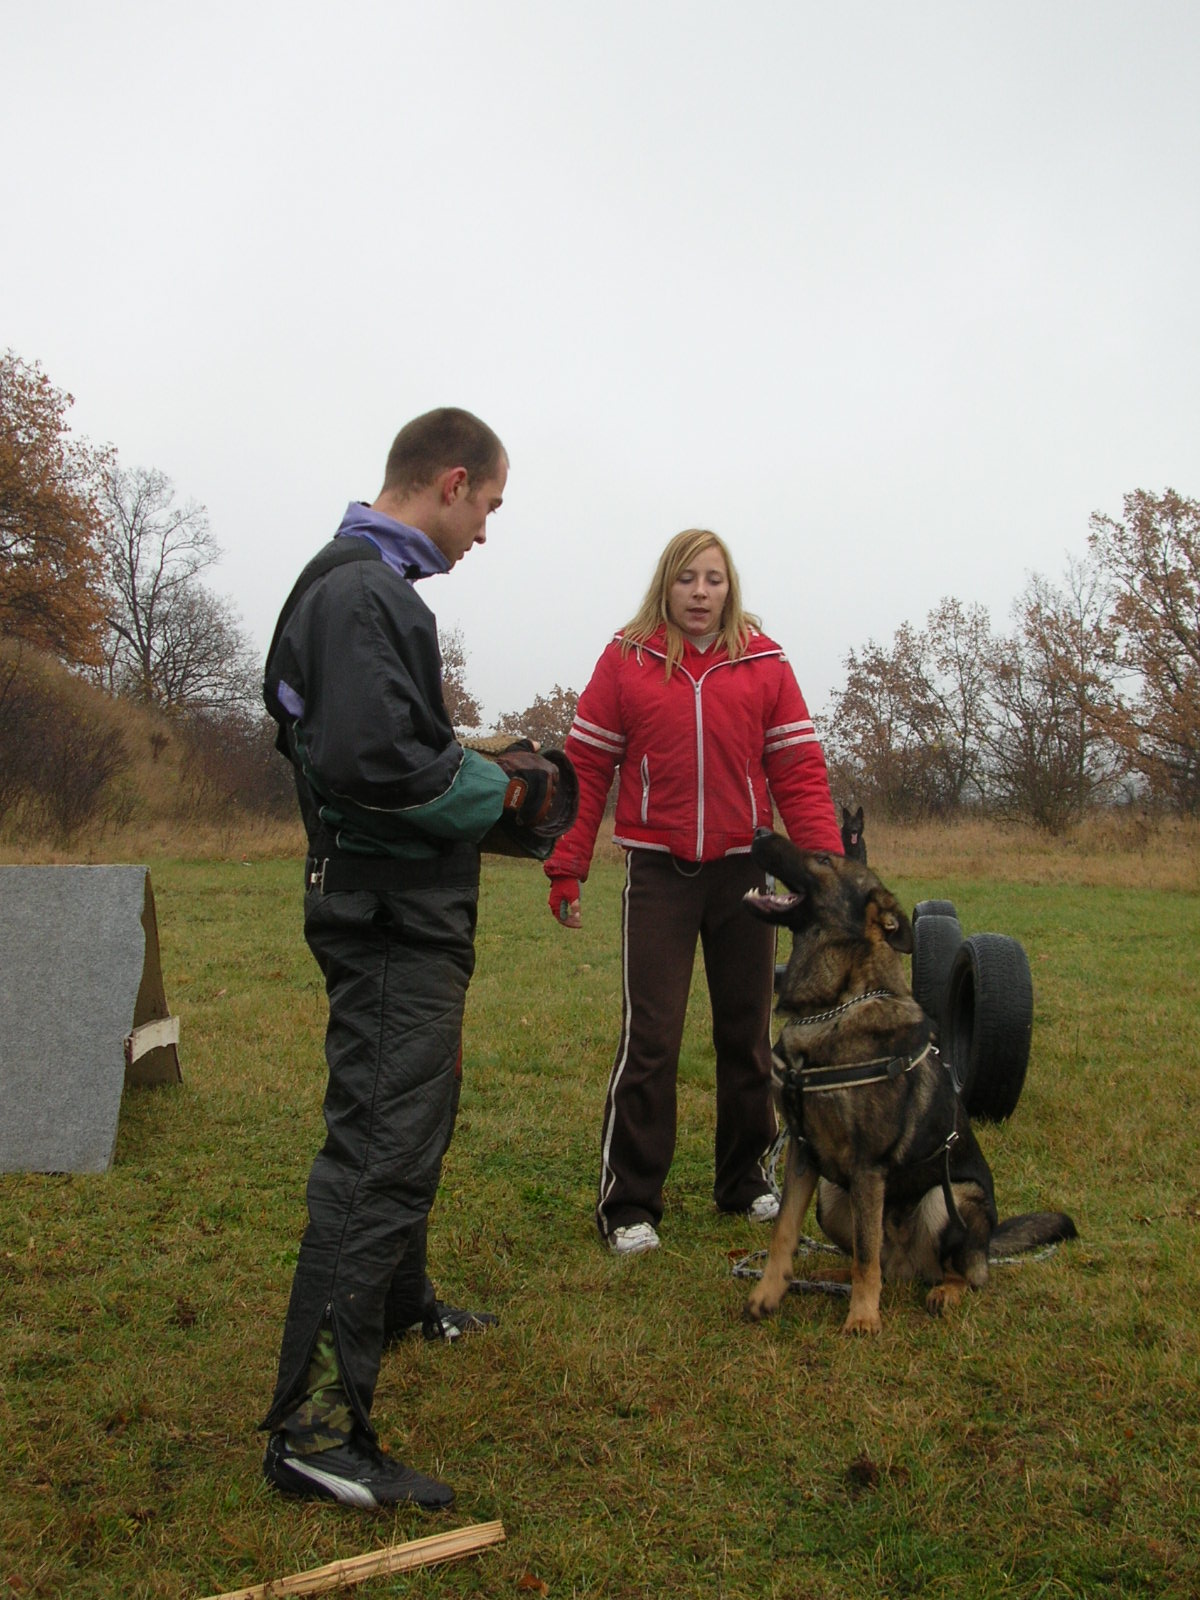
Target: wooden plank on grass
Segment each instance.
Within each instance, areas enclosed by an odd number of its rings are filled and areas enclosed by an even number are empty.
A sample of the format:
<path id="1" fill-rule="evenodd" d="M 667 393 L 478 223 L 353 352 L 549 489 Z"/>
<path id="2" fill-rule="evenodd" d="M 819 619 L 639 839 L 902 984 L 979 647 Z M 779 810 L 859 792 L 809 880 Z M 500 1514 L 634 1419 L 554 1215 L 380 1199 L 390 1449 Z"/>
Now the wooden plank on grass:
<path id="1" fill-rule="evenodd" d="M 279 1597 L 315 1594 L 358 1583 L 373 1577 L 404 1571 L 427 1565 L 461 1559 L 504 1541 L 505 1535 L 502 1522 L 494 1521 L 427 1537 L 332 1563 L 324 1567 L 213 1596 L 207 1600 L 275 1600 Z"/>

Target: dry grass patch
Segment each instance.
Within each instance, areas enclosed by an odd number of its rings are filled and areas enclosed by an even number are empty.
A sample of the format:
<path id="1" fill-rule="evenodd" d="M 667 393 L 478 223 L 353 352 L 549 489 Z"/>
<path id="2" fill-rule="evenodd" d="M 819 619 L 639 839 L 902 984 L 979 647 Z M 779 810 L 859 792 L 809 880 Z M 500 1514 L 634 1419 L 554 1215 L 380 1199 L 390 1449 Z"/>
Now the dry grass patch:
<path id="1" fill-rule="evenodd" d="M 1080 885 L 1200 891 L 1200 818 L 1152 819 L 1136 813 L 1114 812 L 1092 818 L 1058 838 L 1030 826 L 978 820 L 953 821 L 943 824 L 893 824 L 868 820 L 866 834 L 871 865 L 889 882 L 895 877 L 923 879 L 992 879 L 1007 883 Z"/>

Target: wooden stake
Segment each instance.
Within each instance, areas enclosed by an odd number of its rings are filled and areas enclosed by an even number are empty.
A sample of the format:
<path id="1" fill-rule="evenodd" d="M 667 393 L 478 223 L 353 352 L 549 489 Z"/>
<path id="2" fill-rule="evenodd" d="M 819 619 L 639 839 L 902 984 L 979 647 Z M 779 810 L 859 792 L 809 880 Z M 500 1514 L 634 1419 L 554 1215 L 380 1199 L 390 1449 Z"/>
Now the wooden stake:
<path id="1" fill-rule="evenodd" d="M 210 1597 L 206 1600 L 275 1600 L 279 1597 L 315 1594 L 358 1583 L 373 1577 L 412 1569 L 422 1566 L 461 1559 L 504 1541 L 505 1533 L 501 1521 L 467 1527 L 385 1548 L 378 1551 L 335 1562 L 320 1568 Z"/>

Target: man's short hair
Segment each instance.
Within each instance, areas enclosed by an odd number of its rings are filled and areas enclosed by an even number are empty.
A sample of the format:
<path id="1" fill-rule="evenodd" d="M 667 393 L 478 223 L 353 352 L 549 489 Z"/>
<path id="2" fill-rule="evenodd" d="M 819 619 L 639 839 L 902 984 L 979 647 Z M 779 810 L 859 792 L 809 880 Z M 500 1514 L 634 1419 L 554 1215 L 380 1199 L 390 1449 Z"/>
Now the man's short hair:
<path id="1" fill-rule="evenodd" d="M 471 413 L 460 408 L 444 407 L 427 412 L 407 423 L 396 436 L 388 453 L 383 489 L 407 492 L 425 487 L 446 469 L 460 466 L 466 469 L 470 483 L 476 486 L 497 474 L 502 459 L 508 459 L 503 444 L 493 430 Z"/>

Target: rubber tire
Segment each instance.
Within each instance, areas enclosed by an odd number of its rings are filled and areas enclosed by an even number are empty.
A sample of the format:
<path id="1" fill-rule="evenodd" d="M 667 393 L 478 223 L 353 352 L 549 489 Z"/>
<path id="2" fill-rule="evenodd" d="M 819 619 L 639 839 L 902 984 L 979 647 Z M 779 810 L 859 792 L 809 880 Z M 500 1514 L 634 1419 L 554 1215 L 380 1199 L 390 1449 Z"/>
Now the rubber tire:
<path id="1" fill-rule="evenodd" d="M 1025 951 L 1016 940 L 1004 935 L 982 932 L 964 940 L 955 957 L 949 976 L 940 1040 L 942 1052 L 958 1072 L 965 1108 L 974 1119 L 998 1122 L 1009 1117 L 1017 1105 L 1026 1076 L 1032 1035 L 1033 993 L 1031 973 Z"/>
<path id="2" fill-rule="evenodd" d="M 941 1027 L 950 974 L 958 950 L 963 942 L 963 930 L 956 916 L 932 914 L 927 912 L 913 925 L 912 990 L 914 997 L 929 1017 Z"/>
<path id="3" fill-rule="evenodd" d="M 918 921 L 922 916 L 933 915 L 953 917 L 957 915 L 956 909 L 953 903 L 947 900 L 929 899 L 917 903 L 914 907 L 911 920 L 915 928 Z"/>

